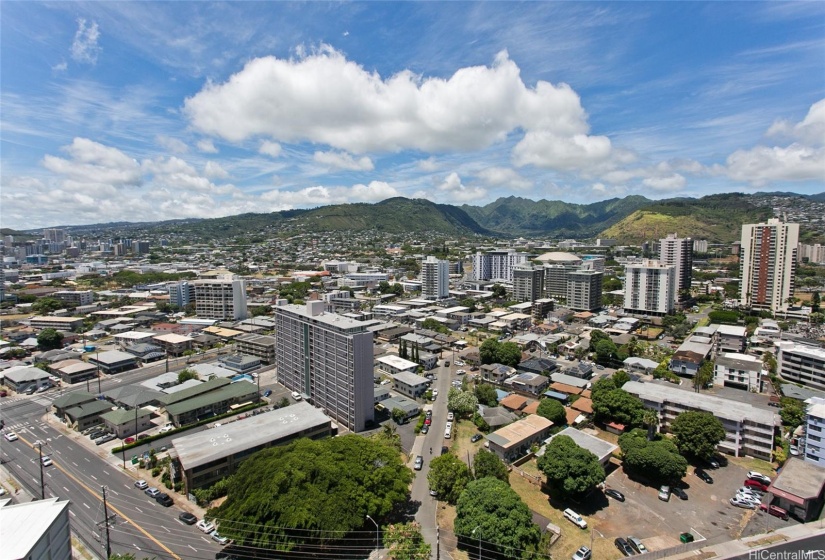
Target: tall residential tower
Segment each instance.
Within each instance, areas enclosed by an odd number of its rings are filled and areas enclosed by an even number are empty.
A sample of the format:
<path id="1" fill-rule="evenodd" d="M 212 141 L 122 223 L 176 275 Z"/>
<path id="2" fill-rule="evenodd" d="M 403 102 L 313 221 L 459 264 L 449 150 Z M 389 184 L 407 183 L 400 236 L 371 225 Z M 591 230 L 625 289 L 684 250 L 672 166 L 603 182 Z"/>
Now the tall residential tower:
<path id="1" fill-rule="evenodd" d="M 674 266 L 677 279 L 677 291 L 690 290 L 692 277 L 693 251 L 693 240 L 690 238 L 680 238 L 674 233 L 659 241 L 659 262 L 666 265 L 670 265 Z"/>
<path id="2" fill-rule="evenodd" d="M 422 296 L 425 298 L 439 300 L 449 297 L 449 262 L 445 260 L 440 260 L 433 256 L 428 256 L 422 263 L 421 277 L 422 285 Z"/>
<path id="3" fill-rule="evenodd" d="M 767 223 L 753 224 L 744 224 L 742 228 L 740 258 L 740 305 L 760 310 L 768 310 L 772 312 L 788 310 L 788 299 L 793 296 L 799 234 L 799 224 L 784 223 L 778 219 L 769 219 Z"/>

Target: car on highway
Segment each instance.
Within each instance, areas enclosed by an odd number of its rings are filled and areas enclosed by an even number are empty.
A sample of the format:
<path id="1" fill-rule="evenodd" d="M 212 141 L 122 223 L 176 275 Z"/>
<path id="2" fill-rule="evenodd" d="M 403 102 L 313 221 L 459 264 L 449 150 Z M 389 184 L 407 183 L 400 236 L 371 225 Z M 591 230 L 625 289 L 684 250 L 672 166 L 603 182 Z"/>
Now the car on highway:
<path id="1" fill-rule="evenodd" d="M 626 540 L 634 551 L 639 554 L 643 554 L 648 552 L 648 550 L 642 542 L 642 541 L 637 538 L 633 536 L 627 536 Z"/>
<path id="2" fill-rule="evenodd" d="M 592 553 L 590 548 L 586 546 L 582 546 L 572 555 L 571 560 L 590 560 L 592 556 Z"/>
<path id="3" fill-rule="evenodd" d="M 681 488 L 677 486 L 674 486 L 671 491 L 675 495 L 680 499 L 683 500 L 688 500 L 688 496 L 686 492 Z"/>
<path id="4" fill-rule="evenodd" d="M 564 517 L 582 529 L 587 529 L 587 523 L 585 519 L 581 515 L 577 513 L 569 508 L 565 509 L 563 513 Z"/>
<path id="5" fill-rule="evenodd" d="M 483 436 L 480 434 L 474 434 L 470 439 L 471 443 L 474 443 L 482 439 Z"/>
<path id="6" fill-rule="evenodd" d="M 215 530 L 215 525 L 211 522 L 205 519 L 203 519 L 197 522 L 196 527 L 204 533 L 209 534 Z"/>
<path id="7" fill-rule="evenodd" d="M 53 463 L 50 457 L 51 456 L 46 455 L 41 458 L 42 465 L 45 467 L 51 466 Z"/>
<path id="8" fill-rule="evenodd" d="M 222 545 L 226 545 L 230 543 L 230 539 L 219 534 L 217 530 L 214 530 L 211 534 L 210 536 L 212 540 Z"/>
<path id="9" fill-rule="evenodd" d="M 157 489 L 153 487 L 152 487 L 145 489 L 145 494 L 150 497 L 152 498 L 156 498 L 161 492 Z"/>
<path id="10" fill-rule="evenodd" d="M 10 431 L 5 433 L 4 434 L 4 438 L 8 441 L 10 442 L 15 441 L 19 439 L 17 435 L 14 431 Z"/>
<path id="11" fill-rule="evenodd" d="M 635 552 L 633 549 L 625 539 L 621 537 L 618 537 L 614 540 L 614 544 L 619 551 L 625 556 L 631 556 L 635 554 Z"/>
<path id="12" fill-rule="evenodd" d="M 768 486 L 771 484 L 772 480 L 771 478 L 767 476 L 756 471 L 749 471 L 747 474 L 747 478 L 750 480 L 760 481 L 763 485 Z"/>
<path id="13" fill-rule="evenodd" d="M 140 480 L 135 481 L 134 486 L 139 489 L 142 490 L 146 490 L 148 487 L 148 482 L 142 479 L 138 479 Z"/>
<path id="14" fill-rule="evenodd" d="M 625 502 L 625 497 L 622 493 L 617 490 L 610 488 L 604 490 L 605 495 L 609 496 L 621 502 Z"/>
<path id="15" fill-rule="evenodd" d="M 420 455 L 418 455 L 415 460 L 414 465 L 414 470 L 422 470 L 423 466 L 423 457 Z"/>
<path id="16" fill-rule="evenodd" d="M 170 496 L 166 493 L 159 493 L 155 498 L 158 503 L 165 507 L 170 507 L 175 503 Z"/>
<path id="17" fill-rule="evenodd" d="M 713 484 L 713 478 L 706 472 L 702 469 L 700 468 L 696 468 L 694 472 L 696 476 L 700 478 L 700 479 L 709 484 Z"/>

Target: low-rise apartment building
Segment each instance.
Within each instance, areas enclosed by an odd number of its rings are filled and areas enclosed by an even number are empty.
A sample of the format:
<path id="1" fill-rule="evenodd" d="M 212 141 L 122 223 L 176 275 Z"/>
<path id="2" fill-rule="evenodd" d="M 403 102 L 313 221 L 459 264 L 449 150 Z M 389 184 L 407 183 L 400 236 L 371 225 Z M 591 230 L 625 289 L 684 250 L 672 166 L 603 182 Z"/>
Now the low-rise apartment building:
<path id="1" fill-rule="evenodd" d="M 624 390 L 639 397 L 646 406 L 658 411 L 661 431 L 666 431 L 677 416 L 686 411 L 698 411 L 709 412 L 721 421 L 726 432 L 726 438 L 717 445 L 719 451 L 736 456 L 750 456 L 768 461 L 772 460 L 774 442 L 780 423 L 779 415 L 770 410 L 762 409 L 748 404 L 705 394 L 700 394 L 653 383 L 630 381 L 623 386 Z"/>
<path id="2" fill-rule="evenodd" d="M 549 436 L 553 423 L 542 416 L 533 414 L 497 430 L 486 437 L 489 442 L 489 450 L 494 453 L 505 462 L 509 463 L 524 455 L 534 443 L 539 443 L 543 441 Z"/>
<path id="3" fill-rule="evenodd" d="M 775 343 L 776 350 L 777 371 L 783 379 L 820 390 L 825 390 L 825 349 L 816 346 L 812 346 L 786 341 L 779 341 Z"/>
<path id="4" fill-rule="evenodd" d="M 425 393 L 429 387 L 430 381 L 423 377 L 407 371 L 403 371 L 393 375 L 393 389 L 402 394 L 413 399 L 421 397 Z"/>
<path id="5" fill-rule="evenodd" d="M 754 392 L 762 392 L 762 363 L 760 359 L 744 354 L 730 352 L 732 353 L 724 353 L 717 357 L 714 367 L 714 385 L 731 387 Z"/>
<path id="6" fill-rule="evenodd" d="M 32 328 L 40 330 L 48 328 L 52 328 L 57 330 L 70 331 L 74 331 L 83 324 L 83 317 L 68 317 L 46 316 L 35 316 L 30 319 L 29 323 Z"/>
<path id="7" fill-rule="evenodd" d="M 813 397 L 805 401 L 807 405 L 805 422 L 804 443 L 804 459 L 825 468 L 825 398 Z"/>
<path id="8" fill-rule="evenodd" d="M 260 358 L 261 362 L 265 364 L 270 364 L 274 363 L 276 342 L 275 337 L 255 334 L 246 334 L 236 338 L 237 349 L 240 353 Z"/>

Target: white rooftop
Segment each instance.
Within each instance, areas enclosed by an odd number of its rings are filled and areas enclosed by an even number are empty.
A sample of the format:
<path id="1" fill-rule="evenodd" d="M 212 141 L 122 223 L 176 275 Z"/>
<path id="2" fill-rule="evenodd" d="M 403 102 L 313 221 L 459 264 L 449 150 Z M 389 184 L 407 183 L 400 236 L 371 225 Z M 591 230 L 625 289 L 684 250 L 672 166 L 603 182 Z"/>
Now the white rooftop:
<path id="1" fill-rule="evenodd" d="M 389 355 L 378 358 L 377 361 L 385 364 L 395 369 L 402 370 L 408 370 L 417 368 L 418 364 L 395 355 Z"/>
<path id="2" fill-rule="evenodd" d="M 2 542 L 2 558 L 14 559 L 29 558 L 33 548 L 68 506 L 69 501 L 58 501 L 59 497 L 16 504 L 11 504 L 9 499 L 0 502 L 0 542 Z"/>

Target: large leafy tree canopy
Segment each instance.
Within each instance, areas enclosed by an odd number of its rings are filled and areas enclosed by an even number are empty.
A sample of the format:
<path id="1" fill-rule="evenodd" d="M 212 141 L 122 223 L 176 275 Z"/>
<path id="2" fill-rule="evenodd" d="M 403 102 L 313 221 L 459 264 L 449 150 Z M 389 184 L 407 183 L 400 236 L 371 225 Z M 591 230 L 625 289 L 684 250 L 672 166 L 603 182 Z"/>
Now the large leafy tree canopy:
<path id="1" fill-rule="evenodd" d="M 515 367 L 521 362 L 521 351 L 517 344 L 513 342 L 506 342 L 502 343 L 494 338 L 489 338 L 484 341 L 480 347 L 479 352 L 482 364 L 500 363 L 511 367 Z"/>
<path id="2" fill-rule="evenodd" d="M 208 512 L 209 517 L 217 517 L 223 534 L 239 543 L 252 543 L 256 546 L 288 549 L 310 539 L 315 542 L 330 541 L 363 526 L 366 514 L 379 519 L 391 513 L 395 507 L 407 500 L 412 473 L 402 462 L 397 449 L 377 439 L 364 438 L 354 435 L 319 440 L 302 439 L 288 445 L 266 449 L 245 460 L 230 480 L 227 500 L 220 506 Z"/>
<path id="3" fill-rule="evenodd" d="M 591 394 L 594 413 L 597 421 L 605 422 L 610 421 L 616 421 L 627 426 L 642 426 L 645 407 L 639 398 L 621 389 L 607 390 L 610 385 L 615 386 L 611 379 L 609 386 L 606 382 L 596 390 L 600 382 L 594 384 L 594 389 Z"/>
<path id="4" fill-rule="evenodd" d="M 473 467 L 474 477 L 477 479 L 488 477 L 492 477 L 501 480 L 509 485 L 509 475 L 507 467 L 501 459 L 493 453 L 485 449 L 480 449 L 476 454 L 473 461 Z"/>
<path id="5" fill-rule="evenodd" d="M 685 476 L 688 464 L 686 459 L 680 455 L 676 446 L 672 441 L 659 435 L 653 441 L 649 441 L 645 430 L 635 429 L 620 436 L 619 443 L 623 456 L 623 467 L 627 474 L 635 478 L 643 478 L 656 484 L 671 483 L 676 481 Z"/>
<path id="6" fill-rule="evenodd" d="M 726 433 L 721 421 L 708 412 L 694 411 L 687 411 L 678 415 L 671 424 L 670 431 L 674 434 L 677 447 L 681 453 L 705 459 L 711 457 L 715 452 L 717 444 L 725 438 Z"/>
<path id="7" fill-rule="evenodd" d="M 393 560 L 429 560 L 431 556 L 431 545 L 425 542 L 421 533 L 421 528 L 419 524 L 415 522 L 391 525 L 387 526 L 384 532 L 383 545 L 388 549 L 389 557 Z"/>
<path id="8" fill-rule="evenodd" d="M 462 391 L 455 388 L 451 387 L 448 393 L 448 410 L 453 412 L 460 417 L 472 415 L 476 411 L 478 404 L 478 399 L 474 393 L 470 391 Z"/>
<path id="9" fill-rule="evenodd" d="M 486 477 L 471 482 L 458 501 L 454 526 L 455 533 L 467 542 L 480 541 L 484 552 L 496 552 L 505 554 L 509 557 L 516 558 L 523 556 L 524 551 L 534 550 L 540 539 L 540 532 L 537 526 L 533 524 L 530 511 L 518 494 L 502 481 L 496 478 Z"/>
<path id="10" fill-rule="evenodd" d="M 554 426 L 562 426 L 566 424 L 566 412 L 564 406 L 557 400 L 550 398 L 545 398 L 541 400 L 537 409 L 537 414 L 553 422 Z"/>
<path id="11" fill-rule="evenodd" d="M 543 456 L 539 458 L 538 467 L 547 477 L 548 483 L 552 488 L 564 497 L 574 497 L 583 495 L 605 480 L 605 472 L 597 456 L 589 451 L 578 446 L 571 437 L 563 435 L 558 435 L 552 439 L 546 448 Z"/>
<path id="12" fill-rule="evenodd" d="M 38 346 L 44 350 L 58 349 L 62 347 L 62 342 L 64 337 L 62 333 L 53 328 L 46 328 L 39 333 L 37 337 Z"/>
<path id="13" fill-rule="evenodd" d="M 497 406 L 498 400 L 496 390 L 493 385 L 486 383 L 480 383 L 475 385 L 474 392 L 479 402 L 487 406 Z"/>
<path id="14" fill-rule="evenodd" d="M 430 470 L 427 476 L 430 489 L 436 491 L 440 499 L 454 505 L 464 490 L 470 479 L 470 474 L 468 466 L 452 453 L 447 453 L 433 459 L 430 464 Z"/>
<path id="15" fill-rule="evenodd" d="M 432 318 L 428 318 L 423 321 L 422 326 L 423 329 L 432 330 L 438 332 L 442 334 L 449 335 L 451 331 L 447 327 L 438 321 Z"/>

